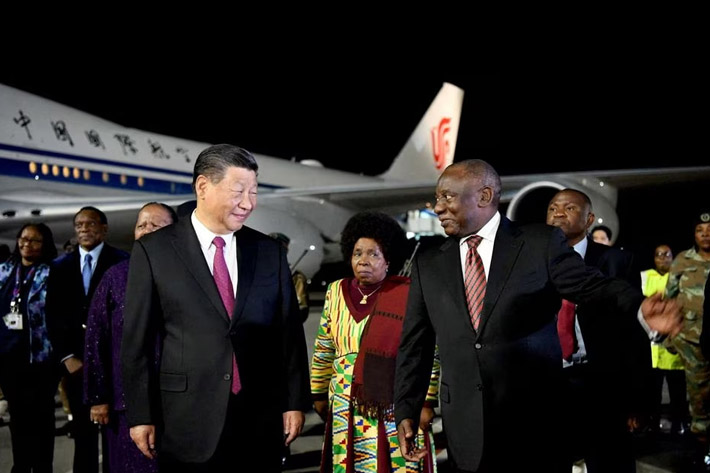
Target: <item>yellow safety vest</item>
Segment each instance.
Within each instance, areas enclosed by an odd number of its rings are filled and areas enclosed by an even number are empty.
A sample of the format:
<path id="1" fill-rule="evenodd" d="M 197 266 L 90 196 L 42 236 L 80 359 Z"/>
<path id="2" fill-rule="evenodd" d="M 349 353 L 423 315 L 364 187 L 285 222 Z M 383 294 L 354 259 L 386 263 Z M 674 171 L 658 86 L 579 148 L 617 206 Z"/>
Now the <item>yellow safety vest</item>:
<path id="1" fill-rule="evenodd" d="M 651 343 L 652 367 L 665 370 L 680 370 L 684 369 L 680 356 L 676 354 L 671 353 L 660 344 Z M 643 294 L 648 297 L 658 292 L 664 292 L 669 277 L 669 273 L 662 275 L 654 269 L 651 269 L 641 272 L 642 286 Z"/>

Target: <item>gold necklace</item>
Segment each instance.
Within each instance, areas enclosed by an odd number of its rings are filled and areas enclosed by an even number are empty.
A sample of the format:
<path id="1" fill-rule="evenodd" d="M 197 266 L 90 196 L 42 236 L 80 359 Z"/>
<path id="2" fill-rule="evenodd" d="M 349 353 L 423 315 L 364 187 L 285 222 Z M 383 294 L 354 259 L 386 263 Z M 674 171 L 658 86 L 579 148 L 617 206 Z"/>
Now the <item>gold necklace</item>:
<path id="1" fill-rule="evenodd" d="M 369 297 L 380 289 L 381 285 L 379 286 L 369 294 L 365 294 L 360 290 L 359 285 L 356 285 L 357 290 L 359 291 L 362 296 L 362 298 L 360 302 L 358 302 L 362 305 L 367 304 L 367 301 L 368 297 Z"/>

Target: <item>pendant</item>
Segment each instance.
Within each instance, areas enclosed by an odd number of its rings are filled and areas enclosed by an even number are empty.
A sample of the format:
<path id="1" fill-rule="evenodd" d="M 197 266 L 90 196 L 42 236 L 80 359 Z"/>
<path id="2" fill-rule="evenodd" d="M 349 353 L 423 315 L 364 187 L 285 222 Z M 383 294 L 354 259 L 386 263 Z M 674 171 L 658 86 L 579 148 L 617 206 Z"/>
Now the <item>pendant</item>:
<path id="1" fill-rule="evenodd" d="M 368 296 L 367 295 L 363 295 L 363 297 L 359 303 L 362 305 L 367 304 L 367 300 Z"/>

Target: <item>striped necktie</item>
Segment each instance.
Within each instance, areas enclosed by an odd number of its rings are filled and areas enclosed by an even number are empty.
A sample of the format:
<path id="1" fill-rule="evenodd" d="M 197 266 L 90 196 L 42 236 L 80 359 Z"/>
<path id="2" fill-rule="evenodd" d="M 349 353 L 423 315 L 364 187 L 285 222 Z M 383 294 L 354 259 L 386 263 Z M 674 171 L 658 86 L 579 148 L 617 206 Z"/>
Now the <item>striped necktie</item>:
<path id="1" fill-rule="evenodd" d="M 465 288 L 468 308 L 474 330 L 478 330 L 481 317 L 486 289 L 486 277 L 483 262 L 477 250 L 478 245 L 482 242 L 482 237 L 475 235 L 466 240 L 469 247 L 466 260 Z"/>

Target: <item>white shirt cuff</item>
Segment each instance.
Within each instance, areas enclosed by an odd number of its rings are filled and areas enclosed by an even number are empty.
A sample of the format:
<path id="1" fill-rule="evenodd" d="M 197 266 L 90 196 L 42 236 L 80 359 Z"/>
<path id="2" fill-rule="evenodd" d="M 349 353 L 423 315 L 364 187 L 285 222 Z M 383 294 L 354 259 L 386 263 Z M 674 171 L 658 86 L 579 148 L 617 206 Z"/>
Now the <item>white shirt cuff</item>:
<path id="1" fill-rule="evenodd" d="M 658 342 L 664 337 L 655 330 L 652 330 L 646 322 L 642 312 L 642 310 L 640 306 L 637 314 L 637 318 L 640 324 L 652 342 Z"/>

